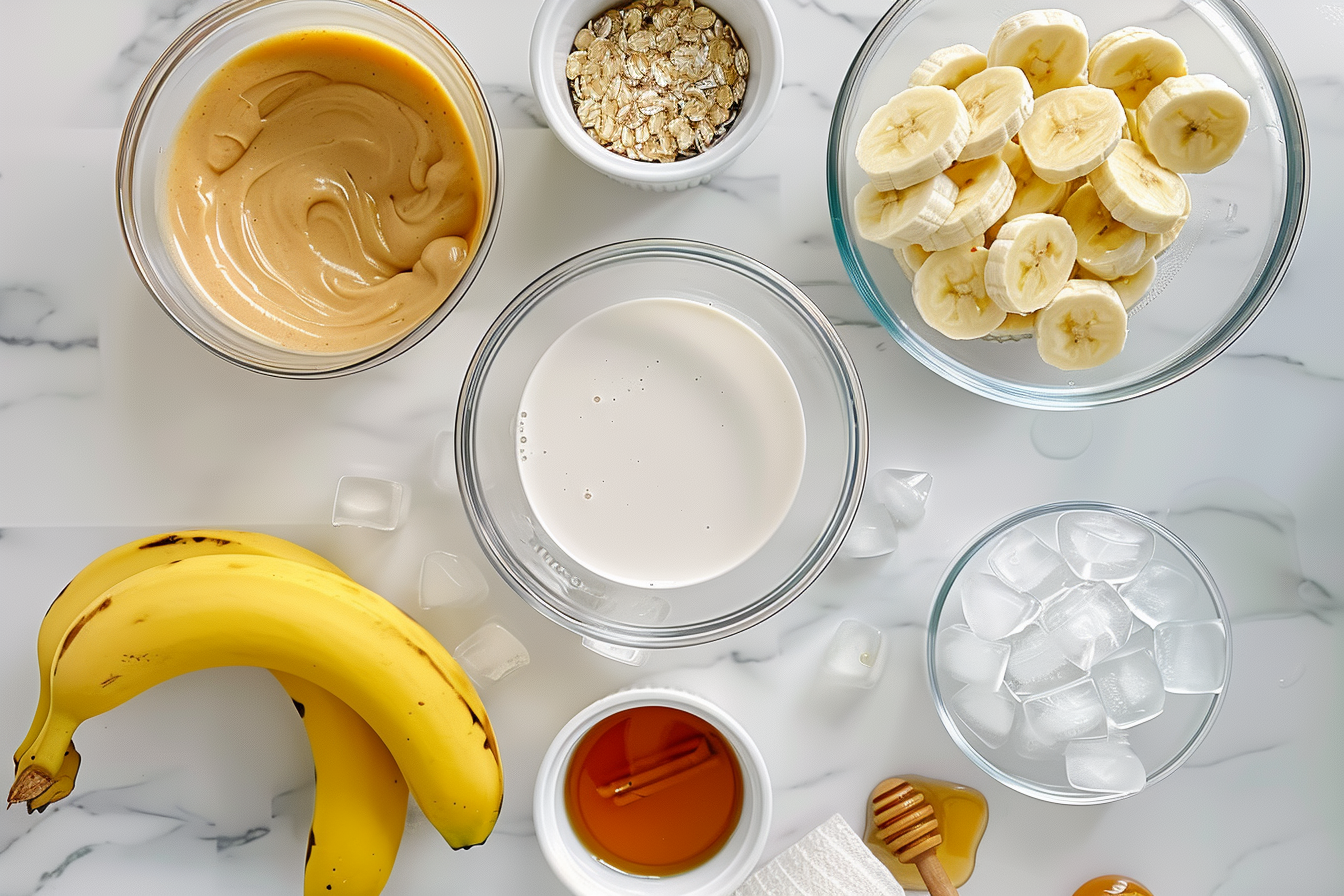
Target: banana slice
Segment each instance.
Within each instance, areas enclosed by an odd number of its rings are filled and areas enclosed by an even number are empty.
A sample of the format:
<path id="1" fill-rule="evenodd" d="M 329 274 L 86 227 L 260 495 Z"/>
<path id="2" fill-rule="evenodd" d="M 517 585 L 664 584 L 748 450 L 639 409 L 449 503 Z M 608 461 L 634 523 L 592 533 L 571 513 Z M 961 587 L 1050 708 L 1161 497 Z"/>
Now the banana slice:
<path id="1" fill-rule="evenodd" d="M 924 250 L 916 244 L 894 247 L 893 254 L 898 265 L 912 283 L 919 268 L 931 253 Z"/>
<path id="2" fill-rule="evenodd" d="M 969 115 L 953 90 L 936 86 L 919 86 L 907 89 L 895 95 L 887 104 L 875 111 L 859 134 L 856 147 L 857 161 L 878 191 L 900 190 L 925 181 L 949 167 L 965 145 L 970 129 Z"/>
<path id="3" fill-rule="evenodd" d="M 1249 123 L 1249 103 L 1214 74 L 1196 74 L 1171 78 L 1155 86 L 1137 109 L 1137 121 L 1144 145 L 1163 167 L 1178 173 L 1204 173 L 1229 160 L 1243 140 Z"/>
<path id="4" fill-rule="evenodd" d="M 927 180 L 906 189 L 883 192 L 879 191 L 870 183 L 864 184 L 855 198 L 854 211 L 858 232 L 862 238 L 892 249 L 927 238 L 945 222 L 952 211 L 958 192 L 958 186 L 944 174 L 940 173 Z"/>
<path id="5" fill-rule="evenodd" d="M 958 161 L 975 160 L 996 153 L 1014 137 L 1033 110 L 1033 94 L 1030 84 L 1020 69 L 1010 66 L 997 66 L 988 68 L 964 80 L 955 90 L 968 112 L 970 123 L 970 134 L 965 145 L 957 157 Z"/>
<path id="6" fill-rule="evenodd" d="M 935 51 L 918 65 L 911 75 L 908 83 L 908 87 L 923 86 L 939 86 L 954 89 L 969 77 L 983 71 L 988 65 L 985 54 L 974 47 L 966 44 L 955 44 Z"/>
<path id="7" fill-rule="evenodd" d="M 1047 305 L 1069 279 L 1076 259 L 1078 243 L 1070 224 L 1064 218 L 1049 214 L 1032 214 L 1012 219 L 1001 227 L 990 249 L 984 272 L 986 290 L 990 297 L 1007 311 L 1023 314 L 1033 312 Z"/>
<path id="8" fill-rule="evenodd" d="M 993 331 L 991 335 L 998 336 L 1021 336 L 1034 332 L 1036 312 L 1024 314 L 1008 312 L 1003 323 Z"/>
<path id="9" fill-rule="evenodd" d="M 1102 280 L 1073 279 L 1065 284 L 1051 303 L 1036 313 L 1035 330 L 1038 353 L 1046 363 L 1063 370 L 1079 370 L 1097 366 L 1116 356 L 1124 346 L 1127 333 L 1127 315 L 1121 299 L 1114 288 Z"/>
<path id="10" fill-rule="evenodd" d="M 1022 69 L 1032 86 L 1034 95 L 1039 97 L 1050 91 L 1067 86 L 1086 70 L 1089 40 L 1083 21 L 1074 14 L 1058 9 L 1042 9 L 1027 11 L 1008 18 L 998 28 L 987 50 L 988 66 L 1012 65 Z"/>
<path id="11" fill-rule="evenodd" d="M 1175 41 L 1151 29 L 1140 27 L 1126 27 L 1103 36 L 1096 41 L 1087 60 L 1088 79 L 1091 84 L 1113 90 L 1125 108 L 1136 109 L 1156 85 L 1170 78 L 1187 75 L 1186 56 Z"/>
<path id="12" fill-rule="evenodd" d="M 1132 141 L 1146 152 L 1147 150 L 1137 123 L 1137 112 L 1135 109 L 1125 108 L 1126 120 L 1126 125 L 1122 132 L 1122 139 L 1127 139 Z"/>
<path id="13" fill-rule="evenodd" d="M 1122 140 L 1105 161 L 1088 175 L 1088 181 L 1095 189 L 1100 200 L 1117 220 L 1142 233 L 1161 234 L 1172 228 L 1186 211 L 1190 202 L 1188 187 L 1181 176 L 1160 166 L 1155 159 L 1132 141 Z"/>
<path id="14" fill-rule="evenodd" d="M 1049 183 L 1060 183 L 1088 174 L 1105 160 L 1119 142 L 1125 119 L 1123 108 L 1113 91 L 1089 85 L 1059 89 L 1038 98 L 1032 114 L 1019 131 L 1018 139 L 1036 174 Z"/>
<path id="15" fill-rule="evenodd" d="M 1107 281 L 1119 296 L 1124 307 L 1127 312 L 1135 306 L 1143 297 L 1155 279 L 1156 269 L 1156 259 L 1149 259 L 1137 272 L 1131 275 Z"/>
<path id="16" fill-rule="evenodd" d="M 1192 207 L 1188 193 L 1184 211 L 1175 224 L 1168 230 L 1160 234 L 1147 234 L 1147 239 L 1152 258 L 1166 251 L 1176 240 L 1187 221 Z"/>
<path id="17" fill-rule="evenodd" d="M 927 324 L 940 333 L 954 339 L 975 339 L 987 335 L 1004 322 L 1007 313 L 990 298 L 985 290 L 984 271 L 989 251 L 972 243 L 965 244 L 934 252 L 919 268 L 913 282 L 912 293 L 916 309 Z"/>
<path id="18" fill-rule="evenodd" d="M 1006 164 L 997 154 L 968 162 L 959 162 L 947 169 L 946 174 L 958 187 L 958 193 L 951 213 L 939 228 L 918 243 L 926 250 L 937 251 L 948 249 L 982 236 L 1010 205 L 1014 190 L 1015 181 Z"/>
<path id="19" fill-rule="evenodd" d="M 1147 246 L 1146 235 L 1116 221 L 1102 202 L 1091 184 L 1085 184 L 1067 200 L 1060 214 L 1068 222 L 1077 238 L 1077 261 L 1086 270 L 1103 279 L 1111 279 L 1132 274 L 1142 267 Z"/>

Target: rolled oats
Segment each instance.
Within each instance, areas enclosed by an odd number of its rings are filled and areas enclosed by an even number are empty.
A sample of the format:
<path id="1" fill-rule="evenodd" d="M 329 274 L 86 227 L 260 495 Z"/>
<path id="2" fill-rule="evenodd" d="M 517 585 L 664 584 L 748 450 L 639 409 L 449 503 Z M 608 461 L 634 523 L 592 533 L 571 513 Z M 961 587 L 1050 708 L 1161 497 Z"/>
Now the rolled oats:
<path id="1" fill-rule="evenodd" d="M 601 145 L 616 154 L 643 161 L 669 162 L 700 154 L 724 135 L 737 116 L 746 90 L 749 58 L 734 30 L 709 7 L 699 5 L 693 0 L 636 0 L 605 12 L 578 31 L 564 68 L 579 124 Z"/>

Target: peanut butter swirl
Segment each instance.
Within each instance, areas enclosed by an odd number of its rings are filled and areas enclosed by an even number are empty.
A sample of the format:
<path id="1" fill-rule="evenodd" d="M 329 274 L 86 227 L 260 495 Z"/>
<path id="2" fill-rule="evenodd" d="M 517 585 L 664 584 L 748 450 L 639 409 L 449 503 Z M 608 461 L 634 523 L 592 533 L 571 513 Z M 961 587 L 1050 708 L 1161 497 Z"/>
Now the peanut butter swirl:
<path id="1" fill-rule="evenodd" d="M 186 114 L 175 144 L 166 187 L 172 241 L 185 272 L 221 319 L 247 334 L 288 349 L 316 353 L 348 352 L 391 343 L 429 316 L 457 284 L 477 247 L 483 204 L 476 157 L 456 107 L 436 77 L 418 61 L 380 40 L 350 32 L 316 30 L 288 33 L 254 45 L 226 63 L 205 85 Z"/>

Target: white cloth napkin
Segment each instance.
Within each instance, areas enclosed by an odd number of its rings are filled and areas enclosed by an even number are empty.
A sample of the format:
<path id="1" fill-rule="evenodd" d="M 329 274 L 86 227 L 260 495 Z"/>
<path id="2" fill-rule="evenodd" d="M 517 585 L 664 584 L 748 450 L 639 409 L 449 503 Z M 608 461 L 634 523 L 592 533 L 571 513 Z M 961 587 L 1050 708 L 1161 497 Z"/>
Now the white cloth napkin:
<path id="1" fill-rule="evenodd" d="M 874 855 L 842 818 L 837 813 L 757 871 L 735 891 L 734 896 L 903 896 L 904 890 L 891 873 Z"/>

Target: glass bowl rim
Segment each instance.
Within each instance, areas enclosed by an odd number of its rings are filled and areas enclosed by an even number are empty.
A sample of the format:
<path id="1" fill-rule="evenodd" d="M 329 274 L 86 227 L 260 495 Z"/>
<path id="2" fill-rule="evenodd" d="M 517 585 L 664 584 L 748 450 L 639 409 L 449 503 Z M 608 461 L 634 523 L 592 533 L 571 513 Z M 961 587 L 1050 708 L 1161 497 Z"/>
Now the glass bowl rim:
<path id="1" fill-rule="evenodd" d="M 574 633 L 608 644 L 644 650 L 704 644 L 746 630 L 784 608 L 804 591 L 833 560 L 856 513 L 865 482 L 869 438 L 866 408 L 857 369 L 836 330 L 818 307 L 798 287 L 770 267 L 742 253 L 700 241 L 664 238 L 619 241 L 590 249 L 557 264 L 522 289 L 490 326 L 469 362 L 458 401 L 454 436 L 456 469 L 462 501 L 471 529 L 490 563 L 512 589 L 546 617 Z M 848 444 L 843 486 L 837 504 L 813 547 L 778 585 L 737 610 L 704 620 L 673 626 L 646 626 L 606 621 L 596 624 L 574 614 L 558 602 L 519 565 L 497 531 L 480 483 L 471 471 L 475 467 L 476 399 L 503 343 L 532 308 L 545 301 L 552 291 L 591 272 L 627 262 L 652 259 L 685 261 L 717 267 L 752 280 L 771 291 L 825 350 L 826 368 L 847 398 Z"/>
<path id="2" fill-rule="evenodd" d="M 336 0 L 342 3 L 400 17 L 419 28 L 459 66 L 475 99 L 488 146 L 476 148 L 494 188 L 487 184 L 482 192 L 488 209 L 476 251 L 459 281 L 427 318 L 390 344 L 370 355 L 349 360 L 350 353 L 334 354 L 331 366 L 300 369 L 277 367 L 240 357 L 197 330 L 190 320 L 175 309 L 176 297 L 155 271 L 136 226 L 134 191 L 137 180 L 135 161 L 147 117 L 167 78 L 202 42 L 223 25 L 258 9 L 307 0 L 231 0 L 207 11 L 185 27 L 151 65 L 135 95 L 122 126 L 115 165 L 116 206 L 122 238 L 136 273 L 161 310 L 196 342 L 212 354 L 246 370 L 283 379 L 312 380 L 333 378 L 372 368 L 399 355 L 418 344 L 444 320 L 468 290 L 483 265 L 498 228 L 504 197 L 504 157 L 499 127 L 478 77 L 456 45 L 423 15 L 395 0 Z"/>
<path id="3" fill-rule="evenodd" d="M 940 618 L 953 584 L 972 558 L 993 540 L 1015 526 L 1050 514 L 1078 510 L 1087 510 L 1113 513 L 1140 524 L 1166 540 L 1191 564 L 1212 601 L 1225 634 L 1225 672 L 1223 688 L 1212 696 L 1210 705 L 1189 740 L 1157 770 L 1148 773 L 1143 791 L 1175 772 L 1204 740 L 1212 728 L 1226 695 L 1232 668 L 1232 636 L 1229 616 L 1220 591 L 1204 563 L 1186 543 L 1166 526 L 1143 513 L 1113 503 L 1085 500 L 1069 500 L 1038 505 L 1021 510 L 992 523 L 960 550 L 943 575 L 930 611 L 926 635 L 926 670 L 935 708 L 944 727 L 962 752 L 979 768 L 1004 785 L 1028 796 L 1062 805 L 1094 805 L 1117 801 L 1136 794 L 1096 793 L 1078 791 L 1068 794 L 1041 789 L 1024 779 L 1006 772 L 990 761 L 967 739 L 948 709 L 938 684 L 936 668 L 936 643 Z"/>
<path id="4" fill-rule="evenodd" d="M 1010 405 L 1039 410 L 1079 409 L 1106 405 L 1151 393 L 1186 377 L 1217 357 L 1246 330 L 1267 304 L 1285 275 L 1305 226 L 1310 177 L 1310 156 L 1305 113 L 1288 67 L 1263 26 L 1240 0 L 1213 0 L 1236 20 L 1269 78 L 1268 86 L 1281 120 L 1287 165 L 1283 212 L 1268 262 L 1235 310 L 1222 325 L 1151 373 L 1119 384 L 1064 388 L 1012 383 L 982 373 L 931 345 L 901 321 L 886 303 L 844 223 L 848 198 L 840 195 L 842 138 L 850 105 L 865 72 L 898 16 L 921 0 L 896 0 L 868 34 L 847 69 L 834 105 L 827 144 L 826 171 L 828 208 L 834 237 L 848 277 L 878 322 L 907 353 L 943 378 L 975 394 Z"/>

